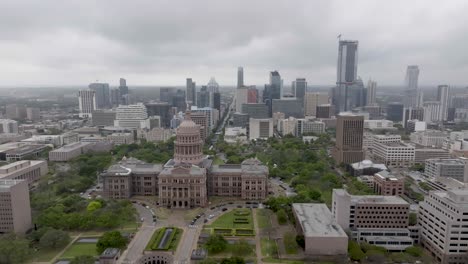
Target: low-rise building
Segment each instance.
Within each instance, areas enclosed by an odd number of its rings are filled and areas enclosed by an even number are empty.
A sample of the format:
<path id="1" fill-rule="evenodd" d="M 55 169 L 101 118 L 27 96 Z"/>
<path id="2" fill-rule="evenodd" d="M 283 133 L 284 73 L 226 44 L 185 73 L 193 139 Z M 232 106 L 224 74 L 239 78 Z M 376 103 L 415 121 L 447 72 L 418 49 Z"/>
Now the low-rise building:
<path id="1" fill-rule="evenodd" d="M 296 126 L 298 121 L 297 119 L 293 117 L 290 117 L 286 119 L 280 119 L 278 122 L 277 130 L 282 136 L 289 135 L 295 135 L 296 133 Z"/>
<path id="2" fill-rule="evenodd" d="M 428 130 L 424 131 L 411 133 L 410 138 L 411 142 L 427 147 L 433 147 L 440 148 L 443 146 L 444 142 L 448 137 L 449 136 L 447 132 L 440 131 L 436 130 Z"/>
<path id="3" fill-rule="evenodd" d="M 349 165 L 348 170 L 352 176 L 372 176 L 376 173 L 386 170 L 387 170 L 387 167 L 383 164 L 379 164 L 371 162 L 373 161 L 367 160 L 362 160 L 364 161 L 357 162 Z"/>
<path id="4" fill-rule="evenodd" d="M 309 133 L 318 134 L 316 135 L 325 133 L 325 123 L 321 121 L 317 120 L 301 119 L 297 119 L 295 132 L 297 136 L 301 136 L 305 134 L 311 134 Z"/>
<path id="5" fill-rule="evenodd" d="M 374 142 L 373 147 L 373 158 L 375 162 L 383 163 L 387 166 L 396 167 L 410 167 L 414 165 L 415 157 L 415 146 L 413 145 L 402 142 L 398 142 L 384 143 Z"/>
<path id="6" fill-rule="evenodd" d="M 113 142 L 115 145 L 130 144 L 134 143 L 134 135 L 131 133 L 114 133 L 112 134 L 107 136 L 107 140 Z"/>
<path id="7" fill-rule="evenodd" d="M 47 149 L 47 145 L 41 144 L 32 144 L 20 142 L 15 142 L 13 143 L 9 143 L 1 145 L 0 150 L 0 160 L 4 160 L 10 162 L 22 160 L 27 159 L 33 159 L 39 157 L 42 152 Z"/>
<path id="8" fill-rule="evenodd" d="M 468 163 L 466 158 L 450 159 L 443 159 L 440 158 L 436 159 L 430 159 L 426 160 L 425 165 L 425 169 L 424 173 L 427 178 L 434 179 L 438 180 L 443 177 L 450 177 L 457 180 L 461 182 L 468 182 Z"/>
<path id="9" fill-rule="evenodd" d="M 11 232 L 24 234 L 31 228 L 32 224 L 31 212 L 29 194 L 28 181 L 22 180 L 0 179 L 0 233 L 9 233 Z"/>
<path id="10" fill-rule="evenodd" d="M 292 207 L 298 233 L 304 236 L 305 246 L 305 254 L 312 257 L 334 257 L 336 261 L 339 259 L 342 261 L 346 260 L 348 243 L 348 237 L 342 228 L 337 224 L 329 210 L 325 204 L 303 203 L 294 203 Z"/>
<path id="11" fill-rule="evenodd" d="M 6 179 L 17 180 L 26 180 L 30 184 L 36 181 L 41 177 L 47 174 L 48 170 L 47 162 L 42 160 L 22 160 L 5 165 L 0 167 L 0 179 L 2 180 Z"/>
<path id="12" fill-rule="evenodd" d="M 227 127 L 225 130 L 224 137 L 224 141 L 229 144 L 234 144 L 239 143 L 243 144 L 248 142 L 247 136 L 247 132 L 246 128 L 238 127 Z"/>
<path id="13" fill-rule="evenodd" d="M 137 135 L 139 139 L 144 139 L 149 142 L 164 142 L 168 140 L 172 137 L 175 136 L 174 130 L 170 129 L 160 128 L 154 128 L 150 130 L 139 130 L 137 131 Z"/>
<path id="14" fill-rule="evenodd" d="M 384 120 L 364 120 L 364 127 L 365 129 L 374 130 L 396 130 L 395 126 L 394 128 L 393 125 L 393 121 L 382 119 Z"/>
<path id="15" fill-rule="evenodd" d="M 415 164 L 424 164 L 427 159 L 448 158 L 450 158 L 450 154 L 449 151 L 441 148 L 440 148 L 421 147 L 416 145 L 415 152 Z"/>
<path id="16" fill-rule="evenodd" d="M 116 264 L 120 256 L 120 249 L 116 248 L 108 248 L 104 250 L 99 257 L 99 264 Z"/>
<path id="17" fill-rule="evenodd" d="M 268 139 L 268 138 L 273 136 L 273 124 L 272 119 L 260 119 L 250 118 L 249 123 L 249 140 L 258 139 Z"/>
<path id="18" fill-rule="evenodd" d="M 402 195 L 404 192 L 404 177 L 397 177 L 388 171 L 382 171 L 374 174 L 374 184 L 373 188 L 375 193 L 380 195 L 389 196 Z"/>
<path id="19" fill-rule="evenodd" d="M 53 150 L 49 152 L 49 160 L 52 161 L 68 161 L 81 155 L 85 153 L 92 148 L 93 144 L 94 143 L 82 142 L 78 142 L 70 144 L 69 144 L 57 149 Z"/>

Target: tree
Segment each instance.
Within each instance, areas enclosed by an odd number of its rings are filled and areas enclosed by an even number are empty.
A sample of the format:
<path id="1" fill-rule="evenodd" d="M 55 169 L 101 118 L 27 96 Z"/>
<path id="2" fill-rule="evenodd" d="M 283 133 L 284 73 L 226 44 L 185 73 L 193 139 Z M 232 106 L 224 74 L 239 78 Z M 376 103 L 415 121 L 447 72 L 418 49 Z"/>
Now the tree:
<path id="1" fill-rule="evenodd" d="M 83 255 L 81 256 L 77 256 L 70 261 L 70 264 L 94 264 L 95 262 L 95 258 L 93 256 Z"/>
<path id="2" fill-rule="evenodd" d="M 229 257 L 231 258 L 226 258 L 221 261 L 221 264 L 245 264 L 245 260 L 243 258 L 237 257 Z"/>
<path id="3" fill-rule="evenodd" d="M 122 249 L 126 246 L 127 240 L 119 231 L 109 231 L 104 233 L 102 237 L 100 237 L 96 245 L 96 249 L 99 254 L 100 254 L 107 248 L 117 248 Z"/>
<path id="4" fill-rule="evenodd" d="M 102 204 L 98 201 L 92 201 L 88 204 L 87 209 L 88 212 L 93 212 L 102 207 Z"/>
<path id="5" fill-rule="evenodd" d="M 232 253 L 235 255 L 241 256 L 245 256 L 251 253 L 252 252 L 252 248 L 248 242 L 244 239 L 241 239 L 237 241 L 232 245 Z"/>
<path id="6" fill-rule="evenodd" d="M 283 225 L 287 223 L 288 217 L 284 209 L 279 209 L 277 212 L 277 219 L 279 224 Z"/>
<path id="7" fill-rule="evenodd" d="M 355 261 L 359 261 L 365 258 L 366 255 L 365 254 L 361 249 L 361 248 L 357 242 L 350 240 L 348 244 L 348 253 L 351 260 Z"/>
<path id="8" fill-rule="evenodd" d="M 0 235 L 0 263 L 16 264 L 17 263 L 25 263 L 27 259 L 31 254 L 32 252 L 29 246 L 29 241 L 25 239 L 19 238 L 14 234 L 9 234 L 5 235 Z"/>
<path id="9" fill-rule="evenodd" d="M 67 245 L 70 240 L 70 237 L 67 232 L 62 231 L 62 230 L 51 229 L 47 231 L 46 231 L 40 239 L 39 243 L 40 243 L 41 247 L 46 248 L 50 248 L 54 249 L 63 247 Z"/>
<path id="10" fill-rule="evenodd" d="M 415 213 L 410 213 L 409 216 L 409 225 L 411 225 L 412 226 L 417 224 L 417 214 Z"/>
<path id="11" fill-rule="evenodd" d="M 217 253 L 221 252 L 225 250 L 227 246 L 227 242 L 222 235 L 211 235 L 208 239 L 205 245 L 205 246 L 209 253 Z"/>

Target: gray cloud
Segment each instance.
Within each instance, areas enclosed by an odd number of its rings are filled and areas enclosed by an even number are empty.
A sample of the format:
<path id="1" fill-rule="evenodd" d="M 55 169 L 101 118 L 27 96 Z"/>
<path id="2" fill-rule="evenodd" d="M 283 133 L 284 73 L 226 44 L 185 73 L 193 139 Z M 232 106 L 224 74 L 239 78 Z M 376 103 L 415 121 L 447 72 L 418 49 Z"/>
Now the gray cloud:
<path id="1" fill-rule="evenodd" d="M 126 77 L 130 84 L 182 85 L 186 77 L 192 77 L 199 83 L 206 83 L 210 76 L 215 76 L 219 83 L 229 85 L 236 83 L 236 66 L 244 65 L 246 82 L 259 85 L 268 81 L 268 71 L 278 69 L 287 83 L 298 77 L 306 77 L 311 84 L 331 85 L 335 82 L 337 50 L 336 36 L 341 33 L 346 38 L 359 40 L 359 75 L 365 80 L 371 77 L 382 84 L 401 84 L 407 64 L 419 64 L 421 69 L 420 82 L 426 84 L 450 83 L 456 85 L 468 84 L 468 54 L 465 50 L 468 43 L 467 1 L 345 1 L 249 1 L 245 0 L 211 1 L 126 1 L 122 0 L 90 1 L 30 0 L 26 1 L 5 1 L 0 4 L 0 68 L 2 85 L 52 85 L 85 84 L 95 80 L 101 80 L 115 84 L 119 77 Z"/>

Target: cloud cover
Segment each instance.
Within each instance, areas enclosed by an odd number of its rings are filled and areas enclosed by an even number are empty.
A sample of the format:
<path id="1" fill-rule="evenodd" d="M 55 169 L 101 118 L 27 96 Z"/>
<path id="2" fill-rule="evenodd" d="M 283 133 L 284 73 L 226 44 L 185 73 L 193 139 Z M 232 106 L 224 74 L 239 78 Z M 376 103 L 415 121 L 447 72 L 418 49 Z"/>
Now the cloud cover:
<path id="1" fill-rule="evenodd" d="M 212 75 L 223 85 L 235 85 L 237 66 L 244 66 L 245 83 L 260 85 L 267 82 L 269 70 L 279 70 L 287 84 L 297 77 L 306 77 L 310 84 L 333 85 L 336 79 L 337 35 L 343 33 L 343 38 L 359 40 L 359 56 L 358 75 L 365 80 L 372 78 L 381 84 L 402 84 L 407 64 L 418 64 L 421 70 L 420 83 L 430 85 L 443 83 L 462 85 L 468 84 L 468 54 L 466 50 L 468 42 L 468 1 L 459 0 L 447 1 L 409 1 L 405 0 L 381 1 L 303 1 L 191 0 L 181 1 L 67 0 L 39 0 L 9 1 L 0 1 L 0 85 L 66 85 L 85 84 L 97 80 L 116 84 L 119 77 L 126 77 L 130 85 L 184 85 L 186 77 L 192 77 L 199 84 L 206 83 Z"/>

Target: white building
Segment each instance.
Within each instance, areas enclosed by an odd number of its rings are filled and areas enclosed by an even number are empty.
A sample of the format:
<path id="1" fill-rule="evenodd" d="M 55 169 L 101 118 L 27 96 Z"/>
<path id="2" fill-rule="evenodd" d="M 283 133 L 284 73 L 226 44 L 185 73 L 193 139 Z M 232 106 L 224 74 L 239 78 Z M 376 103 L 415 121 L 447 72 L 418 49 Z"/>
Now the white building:
<path id="1" fill-rule="evenodd" d="M 269 119 L 260 119 L 250 118 L 249 121 L 249 140 L 258 139 L 268 139 L 268 138 L 273 136 L 273 122 L 271 118 Z"/>
<path id="2" fill-rule="evenodd" d="M 319 134 L 325 133 L 325 129 L 326 127 L 324 122 L 316 120 L 301 119 L 297 119 L 296 128 L 295 130 L 296 136 L 302 136 L 302 135 L 310 133 Z"/>
<path id="3" fill-rule="evenodd" d="M 150 130 L 137 130 L 138 138 L 143 139 L 144 139 L 149 142 L 164 142 L 168 140 L 173 136 L 175 136 L 174 130 L 170 129 L 158 128 L 154 128 Z"/>
<path id="4" fill-rule="evenodd" d="M 15 180 L 26 180 L 30 184 L 36 181 L 41 177 L 48 173 L 48 169 L 47 162 L 43 160 L 22 160 L 5 165 L 0 167 L 0 179 L 2 180 L 6 179 Z"/>
<path id="5" fill-rule="evenodd" d="M 429 147 L 434 147 L 441 148 L 448 137 L 448 133 L 442 131 L 434 130 L 425 130 L 427 131 L 415 132 L 411 133 L 410 138 L 411 142 L 424 146 Z"/>
<path id="6" fill-rule="evenodd" d="M 242 144 L 248 142 L 247 135 L 247 130 L 246 128 L 238 127 L 227 127 L 225 130 L 224 137 L 224 141 L 229 144 L 233 144 L 240 143 Z"/>
<path id="7" fill-rule="evenodd" d="M 425 176 L 431 179 L 439 179 L 443 177 L 450 177 L 457 180 L 461 182 L 468 182 L 468 159 L 466 158 L 450 159 L 427 159 L 425 162 L 425 170 L 424 172 Z"/>
<path id="8" fill-rule="evenodd" d="M 129 144 L 135 143 L 133 133 L 114 133 L 112 134 L 107 136 L 107 140 L 110 141 L 116 145 Z"/>
<path id="9" fill-rule="evenodd" d="M 373 161 L 385 164 L 386 166 L 397 167 L 410 167 L 414 164 L 415 158 L 415 146 L 413 145 L 402 142 L 381 143 L 378 142 L 373 144 Z"/>
<path id="10" fill-rule="evenodd" d="M 441 106 L 440 102 L 436 101 L 427 101 L 423 103 L 424 113 L 424 121 L 428 123 L 436 123 L 440 121 L 441 111 Z"/>
<path id="11" fill-rule="evenodd" d="M 114 126 L 118 127 L 131 128 L 141 129 L 142 128 L 147 128 L 149 123 L 147 109 L 143 103 L 137 103 L 139 104 L 127 105 L 119 105 L 116 110 L 116 119 L 114 122 Z"/>
<path id="12" fill-rule="evenodd" d="M 393 127 L 393 121 L 387 120 L 364 120 L 364 128 L 367 129 L 373 130 L 384 129 L 397 129 Z"/>
<path id="13" fill-rule="evenodd" d="M 324 104 L 329 104 L 330 98 L 329 100 L 329 96 L 327 93 L 307 92 L 305 93 L 304 104 L 304 108 L 305 116 L 316 116 L 316 110 L 317 106 Z"/>
<path id="14" fill-rule="evenodd" d="M 92 117 L 92 112 L 97 109 L 96 92 L 93 90 L 81 90 L 78 92 L 79 108 L 79 117 L 84 118 L 88 118 Z"/>
<path id="15" fill-rule="evenodd" d="M 374 80 L 370 80 L 368 81 L 367 90 L 367 106 L 373 106 L 377 105 L 376 100 L 376 94 L 377 86 L 377 82 L 373 81 Z"/>
<path id="16" fill-rule="evenodd" d="M 454 121 L 457 122 L 468 122 L 468 109 L 464 108 L 456 108 L 455 110 L 455 114 Z"/>
<path id="17" fill-rule="evenodd" d="M 68 161 L 85 153 L 91 148 L 93 144 L 92 143 L 82 142 L 77 142 L 75 143 L 69 144 L 57 149 L 53 150 L 49 152 L 49 160 L 52 161 Z"/>
<path id="18" fill-rule="evenodd" d="M 18 122 L 14 120 L 8 119 L 0 119 L 0 134 L 17 134 L 18 132 Z"/>
<path id="19" fill-rule="evenodd" d="M 235 111 L 242 113 L 242 104 L 247 104 L 248 102 L 248 88 L 243 86 L 242 87 L 238 87 L 236 90 L 235 109 Z"/>
<path id="20" fill-rule="evenodd" d="M 420 207 L 418 218 L 418 223 L 421 227 L 421 243 L 424 248 L 429 251 L 437 263 L 468 263 L 468 189 L 458 189 L 460 190 L 440 191 L 432 191 L 425 197 L 424 201 L 419 203 Z"/>
<path id="21" fill-rule="evenodd" d="M 297 119 L 293 117 L 290 117 L 286 119 L 282 119 L 278 120 L 277 130 L 282 136 L 289 135 L 295 135 L 296 133 L 296 131 Z"/>
<path id="22" fill-rule="evenodd" d="M 450 104 L 450 87 L 447 85 L 439 85 L 437 91 L 437 98 L 440 103 L 440 107 L 439 118 L 440 121 L 447 121 L 449 102 Z"/>

